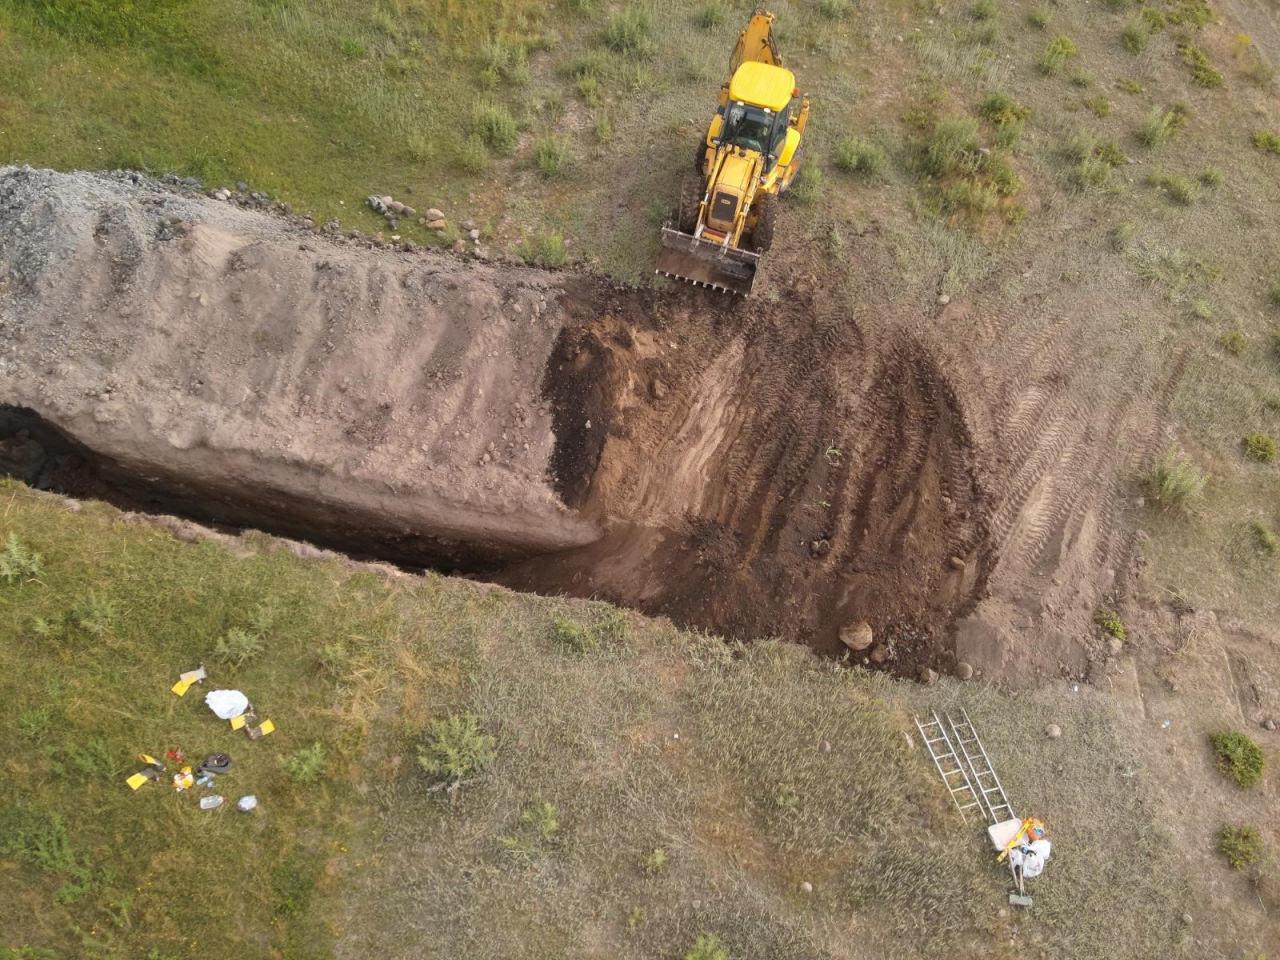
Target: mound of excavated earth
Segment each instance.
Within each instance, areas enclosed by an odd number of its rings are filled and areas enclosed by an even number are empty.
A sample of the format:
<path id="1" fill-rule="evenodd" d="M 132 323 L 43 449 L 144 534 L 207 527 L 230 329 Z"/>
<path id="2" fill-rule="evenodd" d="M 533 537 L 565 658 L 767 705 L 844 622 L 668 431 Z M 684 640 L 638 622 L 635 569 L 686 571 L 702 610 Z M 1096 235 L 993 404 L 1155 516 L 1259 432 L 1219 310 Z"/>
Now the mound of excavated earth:
<path id="1" fill-rule="evenodd" d="M 596 540 L 598 529 L 563 506 L 546 479 L 554 445 L 551 410 L 540 400 L 543 372 L 562 325 L 561 290 L 553 274 L 514 267 L 464 266 L 456 260 L 385 251 L 319 236 L 296 222 L 198 196 L 180 195 L 140 177 L 0 168 L 0 403 L 7 404 L 8 456 L 32 482 L 78 444 L 90 449 L 98 466 L 217 520 L 263 525 L 398 558 L 469 565 L 560 549 Z"/>

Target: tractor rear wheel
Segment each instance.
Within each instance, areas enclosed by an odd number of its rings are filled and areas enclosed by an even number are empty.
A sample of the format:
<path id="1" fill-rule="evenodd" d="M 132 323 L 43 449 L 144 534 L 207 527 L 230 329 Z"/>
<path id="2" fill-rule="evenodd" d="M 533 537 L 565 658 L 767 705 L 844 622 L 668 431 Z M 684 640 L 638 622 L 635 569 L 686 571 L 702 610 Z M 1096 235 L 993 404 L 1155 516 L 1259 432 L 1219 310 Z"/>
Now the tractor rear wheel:
<path id="1" fill-rule="evenodd" d="M 697 226 L 699 209 L 704 191 L 704 182 L 701 177 L 686 175 L 682 182 L 679 203 L 677 220 L 678 228 L 683 233 L 692 234 Z"/>
<path id="2" fill-rule="evenodd" d="M 777 197 L 771 194 L 767 194 L 756 200 L 757 210 L 757 220 L 752 236 L 752 245 L 755 251 L 762 253 L 768 251 L 772 245 L 778 209 Z"/>

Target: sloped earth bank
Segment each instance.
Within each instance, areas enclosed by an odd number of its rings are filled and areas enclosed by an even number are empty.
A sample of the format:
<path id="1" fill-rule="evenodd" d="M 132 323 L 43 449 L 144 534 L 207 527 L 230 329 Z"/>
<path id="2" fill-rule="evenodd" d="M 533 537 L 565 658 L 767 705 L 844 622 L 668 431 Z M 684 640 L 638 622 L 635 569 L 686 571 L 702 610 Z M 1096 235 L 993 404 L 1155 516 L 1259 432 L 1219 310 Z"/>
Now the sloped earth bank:
<path id="1" fill-rule="evenodd" d="M 896 289 L 894 263 L 874 241 L 861 246 L 851 286 L 829 290 L 799 252 L 776 255 L 763 297 L 738 302 L 683 287 L 659 293 L 625 290 L 592 278 L 446 257 L 325 235 L 302 221 L 166 188 L 135 175 L 71 174 L 0 170 L 0 393 L 7 469 L 37 483 L 274 531 L 408 564 L 463 570 L 525 589 L 599 596 L 737 638 L 777 635 L 838 653 L 840 628 L 866 620 L 878 639 L 857 657 L 905 674 L 966 659 L 988 674 L 1023 683 L 1043 674 L 1082 674 L 1100 660 L 1088 623 L 1105 592 L 1122 590 L 1132 542 L 1119 519 L 1116 492 L 1153 448 L 1175 374 L 1114 331 L 1100 342 L 1089 324 L 1110 324 L 1115 311 L 1071 292 L 1004 282 L 983 303 L 938 305 Z M 1070 231 L 1043 259 L 1070 249 Z"/>

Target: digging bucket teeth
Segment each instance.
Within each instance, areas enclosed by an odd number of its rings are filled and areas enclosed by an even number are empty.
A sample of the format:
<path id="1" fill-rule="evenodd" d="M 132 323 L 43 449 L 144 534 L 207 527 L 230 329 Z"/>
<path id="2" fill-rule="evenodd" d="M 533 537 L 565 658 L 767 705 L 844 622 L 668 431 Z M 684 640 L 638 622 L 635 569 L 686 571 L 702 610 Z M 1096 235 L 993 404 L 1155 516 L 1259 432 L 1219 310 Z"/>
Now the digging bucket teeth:
<path id="1" fill-rule="evenodd" d="M 661 237 L 661 244 L 655 273 L 694 284 L 744 296 L 751 292 L 758 265 L 759 254 L 723 247 L 719 244 L 699 239 L 668 227 L 663 227 Z"/>

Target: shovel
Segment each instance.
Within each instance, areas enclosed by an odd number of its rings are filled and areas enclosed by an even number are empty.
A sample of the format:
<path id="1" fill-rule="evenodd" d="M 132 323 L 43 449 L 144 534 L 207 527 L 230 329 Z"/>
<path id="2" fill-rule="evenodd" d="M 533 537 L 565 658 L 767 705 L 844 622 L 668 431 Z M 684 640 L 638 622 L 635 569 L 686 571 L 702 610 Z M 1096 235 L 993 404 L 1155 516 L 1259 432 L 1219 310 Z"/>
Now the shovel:
<path id="1" fill-rule="evenodd" d="M 1010 867 L 1017 884 L 1017 890 L 1009 893 L 1008 901 L 1010 905 L 1022 907 L 1031 907 L 1033 904 L 1033 900 L 1030 896 L 1026 895 L 1022 876 L 1020 871 L 1015 868 L 1011 862 Z"/>

